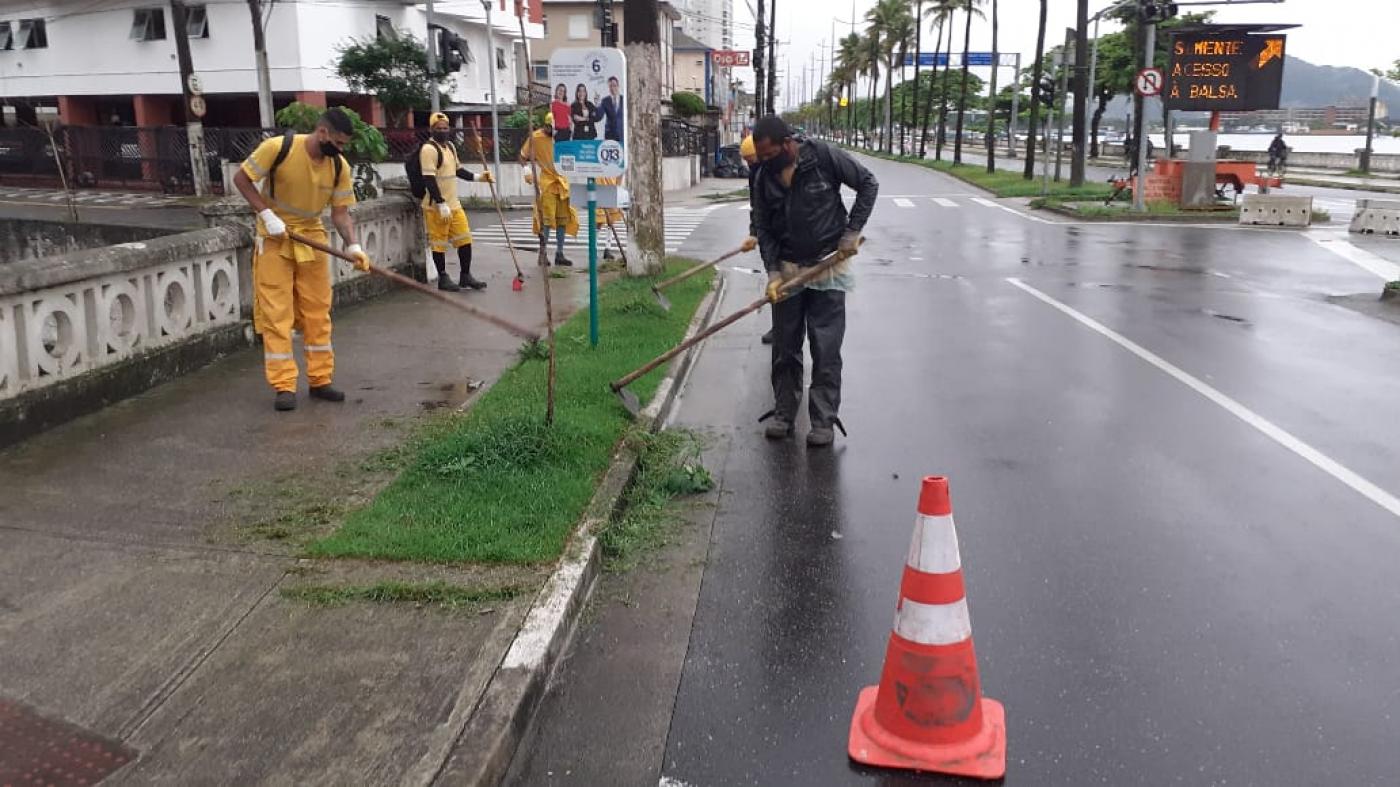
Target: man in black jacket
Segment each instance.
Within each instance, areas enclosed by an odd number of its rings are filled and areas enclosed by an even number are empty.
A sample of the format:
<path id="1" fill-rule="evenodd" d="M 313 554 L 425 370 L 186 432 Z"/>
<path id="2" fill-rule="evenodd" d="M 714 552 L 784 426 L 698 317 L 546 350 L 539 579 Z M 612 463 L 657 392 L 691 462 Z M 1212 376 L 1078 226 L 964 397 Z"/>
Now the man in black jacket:
<path id="1" fill-rule="evenodd" d="M 804 334 L 810 341 L 813 369 L 808 404 L 811 428 L 806 440 L 809 446 L 829 446 L 834 440 L 841 395 L 841 349 L 845 328 L 845 295 L 854 286 L 848 260 L 785 300 L 777 301 L 782 282 L 839 250 L 853 255 L 878 194 L 878 180 L 850 155 L 823 142 L 797 137 L 781 118 L 770 115 L 759 120 L 753 131 L 756 152 L 763 165 L 755 181 L 752 197 L 753 225 L 769 280 L 767 297 L 775 302 L 772 371 L 775 407 L 764 435 L 774 440 L 790 437 L 802 397 Z M 840 192 L 842 184 L 856 191 L 856 200 L 848 216 Z"/>

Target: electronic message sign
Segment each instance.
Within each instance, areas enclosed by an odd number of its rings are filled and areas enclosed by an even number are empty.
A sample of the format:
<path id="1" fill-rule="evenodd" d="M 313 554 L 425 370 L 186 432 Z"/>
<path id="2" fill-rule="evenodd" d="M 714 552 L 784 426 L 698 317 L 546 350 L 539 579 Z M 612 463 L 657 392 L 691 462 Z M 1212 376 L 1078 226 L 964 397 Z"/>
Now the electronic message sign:
<path id="1" fill-rule="evenodd" d="M 1193 111 L 1244 111 L 1260 109 L 1278 109 L 1283 75 L 1286 36 L 1279 34 L 1253 34 L 1233 27 L 1219 32 L 1197 30 L 1174 34 L 1171 46 L 1171 54 L 1163 100 L 1167 109 Z"/>

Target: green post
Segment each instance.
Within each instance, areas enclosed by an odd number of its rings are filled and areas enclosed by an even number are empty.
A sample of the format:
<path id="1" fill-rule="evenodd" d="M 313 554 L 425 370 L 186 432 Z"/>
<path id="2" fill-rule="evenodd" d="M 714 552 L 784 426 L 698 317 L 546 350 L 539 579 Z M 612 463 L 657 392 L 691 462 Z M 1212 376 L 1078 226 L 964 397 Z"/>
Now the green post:
<path id="1" fill-rule="evenodd" d="M 588 196 L 588 231 L 589 253 L 589 292 L 590 296 L 589 309 L 590 339 L 592 347 L 597 347 L 599 340 L 598 279 L 597 233 L 596 210 L 596 180 L 590 177 L 587 182 Z"/>

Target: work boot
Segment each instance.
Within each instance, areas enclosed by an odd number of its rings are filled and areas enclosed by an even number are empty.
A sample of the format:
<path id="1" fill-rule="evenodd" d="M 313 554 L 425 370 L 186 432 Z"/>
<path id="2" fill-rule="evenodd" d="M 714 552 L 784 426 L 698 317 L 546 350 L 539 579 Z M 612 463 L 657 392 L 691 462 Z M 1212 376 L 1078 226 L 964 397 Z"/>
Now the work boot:
<path id="1" fill-rule="evenodd" d="M 767 439 L 776 440 L 789 438 L 793 433 L 794 429 L 793 424 L 779 416 L 775 416 L 766 427 L 764 434 Z"/>
<path id="2" fill-rule="evenodd" d="M 460 288 L 451 278 L 444 274 L 438 276 L 438 289 L 442 291 L 451 292 L 458 292 Z"/>
<path id="3" fill-rule="evenodd" d="M 560 253 L 555 256 L 554 265 L 559 266 L 571 267 L 575 264 L 561 253 Z"/>
<path id="4" fill-rule="evenodd" d="M 806 442 L 809 447 L 827 447 L 832 445 L 834 441 L 834 429 L 830 426 L 823 427 L 813 427 L 806 437 Z"/>
<path id="5" fill-rule="evenodd" d="M 468 273 L 462 275 L 460 282 L 461 289 L 482 290 L 487 288 L 487 283 L 477 279 Z"/>
<path id="6" fill-rule="evenodd" d="M 331 402 L 343 402 L 345 399 L 345 393 L 328 384 L 323 386 L 314 386 L 309 389 L 310 397 Z"/>
<path id="7" fill-rule="evenodd" d="M 774 338 L 774 331 L 770 328 L 761 338 L 762 344 L 767 345 L 772 345 Z"/>
<path id="8" fill-rule="evenodd" d="M 613 254 L 611 248 L 606 248 L 603 255 L 603 260 L 611 260 L 615 259 Z"/>
<path id="9" fill-rule="evenodd" d="M 278 391 L 275 396 L 274 407 L 276 411 L 288 411 L 295 410 L 297 406 L 297 398 L 295 392 L 289 391 Z"/>

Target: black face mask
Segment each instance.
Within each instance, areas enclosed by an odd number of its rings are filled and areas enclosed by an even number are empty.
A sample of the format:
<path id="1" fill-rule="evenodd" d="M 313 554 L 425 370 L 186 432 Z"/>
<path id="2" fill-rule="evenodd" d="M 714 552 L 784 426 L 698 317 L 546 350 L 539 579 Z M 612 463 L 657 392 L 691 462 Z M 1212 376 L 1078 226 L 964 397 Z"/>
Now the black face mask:
<path id="1" fill-rule="evenodd" d="M 341 151 L 337 146 L 332 143 L 324 141 L 320 143 L 320 149 L 323 155 L 329 157 L 334 157 L 340 155 Z"/>
<path id="2" fill-rule="evenodd" d="M 765 162 L 772 165 L 776 171 L 782 171 L 789 167 L 794 161 L 795 157 L 784 147 L 780 148 L 780 152 Z"/>
<path id="3" fill-rule="evenodd" d="M 449 141 L 451 137 L 451 131 L 436 131 L 436 130 L 431 133 L 434 140 L 440 143 L 445 143 Z"/>

